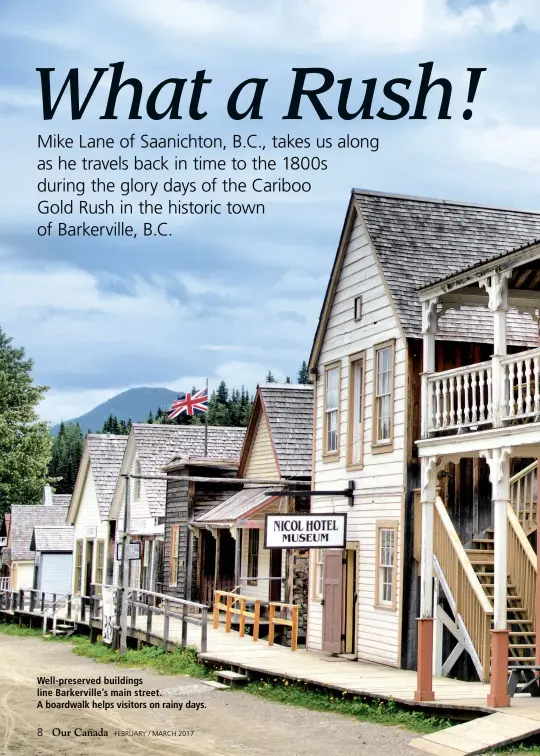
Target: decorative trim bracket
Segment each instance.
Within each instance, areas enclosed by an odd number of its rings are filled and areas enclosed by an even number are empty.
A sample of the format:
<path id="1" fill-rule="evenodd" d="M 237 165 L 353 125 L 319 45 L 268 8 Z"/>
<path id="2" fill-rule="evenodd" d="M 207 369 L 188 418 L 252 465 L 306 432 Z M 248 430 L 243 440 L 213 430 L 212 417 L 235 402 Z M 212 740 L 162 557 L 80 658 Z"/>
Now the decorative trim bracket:
<path id="1" fill-rule="evenodd" d="M 486 460 L 490 471 L 490 479 L 492 486 L 492 500 L 500 499 L 499 490 L 505 479 L 509 480 L 509 467 L 507 463 L 510 457 L 512 450 L 511 446 L 498 449 L 485 450 L 480 452 L 480 456 Z M 501 498 L 508 499 L 507 495 Z"/>
<path id="2" fill-rule="evenodd" d="M 438 299 L 434 298 L 422 302 L 422 333 L 432 333 L 436 331 L 437 323 L 437 315 Z"/>
<path id="3" fill-rule="evenodd" d="M 421 489 L 422 499 L 426 498 L 429 488 L 433 486 L 433 490 L 436 490 L 437 472 L 441 464 L 441 457 L 437 456 L 430 456 L 422 459 L 421 472 Z"/>
<path id="4" fill-rule="evenodd" d="M 512 277 L 513 270 L 504 270 L 497 273 L 494 273 L 479 280 L 478 283 L 480 287 L 485 288 L 489 298 L 488 305 L 489 309 L 493 312 L 499 310 L 507 310 L 507 302 L 508 280 Z"/>

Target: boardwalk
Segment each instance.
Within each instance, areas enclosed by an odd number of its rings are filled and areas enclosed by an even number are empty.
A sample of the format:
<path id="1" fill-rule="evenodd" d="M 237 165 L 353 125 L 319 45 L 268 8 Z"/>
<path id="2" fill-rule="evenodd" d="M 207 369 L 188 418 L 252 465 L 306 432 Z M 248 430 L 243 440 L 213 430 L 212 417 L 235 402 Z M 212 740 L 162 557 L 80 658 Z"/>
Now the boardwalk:
<path id="1" fill-rule="evenodd" d="M 435 701 L 419 704 L 413 700 L 417 673 L 376 664 L 345 659 L 314 651 L 300 650 L 293 652 L 288 648 L 276 644 L 270 647 L 265 639 L 254 642 L 250 636 L 241 637 L 234 631 L 226 633 L 223 624 L 216 630 L 208 623 L 206 652 L 201 652 L 202 629 L 200 625 L 187 624 L 186 644 L 196 649 L 201 660 L 222 667 L 284 680 L 299 681 L 319 686 L 341 693 L 345 691 L 372 699 L 393 700 L 404 705 L 419 708 L 438 716 L 474 720 L 431 735 L 415 738 L 410 744 L 423 752 L 447 756 L 480 753 L 540 731 L 540 706 L 537 699 L 526 696 L 513 697 L 511 707 L 498 711 L 488 708 L 486 702 L 489 685 L 437 677 L 434 681 Z M 163 644 L 163 616 L 157 615 L 153 617 L 151 634 L 147 632 L 147 616 L 133 616 L 128 623 L 128 634 L 131 638 L 156 645 Z M 170 617 L 167 648 L 171 649 L 182 645 L 182 620 Z M 39 613 L 3 611 L 4 615 L 33 617 L 38 619 Z M 94 627 L 99 631 L 101 623 L 94 620 Z"/>

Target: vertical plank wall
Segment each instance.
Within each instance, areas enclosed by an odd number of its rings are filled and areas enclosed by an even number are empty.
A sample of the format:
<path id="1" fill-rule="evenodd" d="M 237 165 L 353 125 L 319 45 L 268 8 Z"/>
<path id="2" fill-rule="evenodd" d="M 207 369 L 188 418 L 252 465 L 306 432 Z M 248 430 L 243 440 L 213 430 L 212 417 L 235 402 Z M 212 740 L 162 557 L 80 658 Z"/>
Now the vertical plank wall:
<path id="1" fill-rule="evenodd" d="M 401 517 L 404 486 L 404 446 L 406 347 L 368 239 L 358 217 L 352 230 L 334 298 L 318 364 L 320 378 L 317 385 L 314 484 L 317 489 L 342 489 L 351 478 L 356 482 L 355 504 L 351 508 L 344 498 L 315 497 L 312 501 L 312 511 L 348 512 L 348 542 L 358 542 L 359 555 L 358 596 L 358 656 L 362 659 L 399 666 L 400 620 Z M 394 438 L 393 451 L 375 454 L 371 452 L 374 346 L 390 339 L 395 339 L 394 404 Z M 365 398 L 363 456 L 363 470 L 347 470 L 346 463 L 348 394 L 349 380 L 348 369 L 349 355 L 365 350 Z M 396 610 L 376 607 L 375 594 L 376 520 L 394 520 L 399 523 L 396 550 L 398 583 Z M 338 461 L 326 461 L 323 457 L 323 389 L 324 365 L 338 360 L 341 364 L 340 423 L 340 455 Z M 322 646 L 322 609 L 320 601 L 314 598 L 313 583 L 315 570 L 311 569 L 310 600 L 308 630 L 308 647 L 319 651 Z M 363 317 L 358 323 L 354 319 L 354 300 L 359 294 L 363 299 Z"/>

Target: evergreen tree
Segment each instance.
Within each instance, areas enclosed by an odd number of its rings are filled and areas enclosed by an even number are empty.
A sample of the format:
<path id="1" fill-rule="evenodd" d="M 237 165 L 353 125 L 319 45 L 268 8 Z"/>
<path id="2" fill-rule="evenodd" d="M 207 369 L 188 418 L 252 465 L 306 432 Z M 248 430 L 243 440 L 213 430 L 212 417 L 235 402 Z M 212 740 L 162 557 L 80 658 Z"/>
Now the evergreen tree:
<path id="1" fill-rule="evenodd" d="M 268 383 L 273 383 L 277 382 L 274 376 L 273 375 L 271 370 L 270 369 L 268 373 L 266 376 L 265 382 Z"/>
<path id="2" fill-rule="evenodd" d="M 290 376 L 287 376 L 286 379 L 286 384 L 291 384 L 291 380 Z"/>
<path id="3" fill-rule="evenodd" d="M 65 425 L 62 421 L 57 438 L 53 439 L 52 458 L 49 467 L 49 473 L 51 477 L 56 479 L 55 488 L 56 492 L 66 494 L 72 493 L 82 454 L 84 441 L 82 431 L 78 423 L 69 423 Z"/>
<path id="4" fill-rule="evenodd" d="M 310 378 L 308 368 L 305 360 L 304 360 L 300 369 L 298 373 L 298 384 L 311 384 L 312 382 Z"/>
<path id="5" fill-rule="evenodd" d="M 39 502 L 45 484 L 48 480 L 48 467 L 51 457 L 52 441 L 47 424 L 39 420 L 37 408 L 47 390 L 47 387 L 35 385 L 32 377 L 33 361 L 25 357 L 24 349 L 12 346 L 12 340 L 0 329 L 0 513 L 6 512 L 13 504 L 33 504 Z"/>
<path id="6" fill-rule="evenodd" d="M 146 424 L 153 424 L 154 420 L 154 418 L 152 412 L 153 411 L 150 411 L 146 422 L 148 423 Z"/>

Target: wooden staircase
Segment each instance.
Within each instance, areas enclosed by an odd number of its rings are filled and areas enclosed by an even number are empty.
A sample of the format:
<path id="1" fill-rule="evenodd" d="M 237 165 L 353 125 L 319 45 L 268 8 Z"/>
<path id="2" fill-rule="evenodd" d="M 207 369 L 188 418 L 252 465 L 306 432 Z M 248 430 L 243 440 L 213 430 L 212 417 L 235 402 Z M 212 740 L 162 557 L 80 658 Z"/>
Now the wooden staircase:
<path id="1" fill-rule="evenodd" d="M 507 605 L 509 636 L 509 664 L 516 666 L 524 666 L 534 664 L 535 656 L 536 634 L 534 630 L 534 622 L 531 613 L 535 608 L 526 606 L 524 598 L 519 595 L 519 590 L 512 581 L 512 577 L 508 574 L 507 593 Z M 494 550 L 493 529 L 489 528 L 482 537 L 473 538 L 472 547 L 466 551 L 472 566 L 488 599 L 493 603 L 494 595 Z"/>

